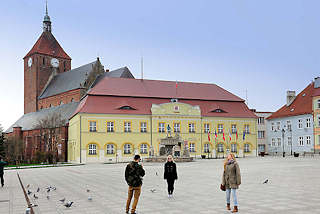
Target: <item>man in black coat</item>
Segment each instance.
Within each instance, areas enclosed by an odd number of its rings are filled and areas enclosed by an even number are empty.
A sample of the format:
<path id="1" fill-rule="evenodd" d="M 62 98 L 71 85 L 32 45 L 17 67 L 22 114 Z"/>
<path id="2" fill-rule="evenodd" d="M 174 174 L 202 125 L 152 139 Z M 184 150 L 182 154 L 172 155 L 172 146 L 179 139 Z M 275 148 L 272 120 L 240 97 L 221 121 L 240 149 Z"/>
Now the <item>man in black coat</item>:
<path id="1" fill-rule="evenodd" d="M 4 166 L 7 165 L 7 162 L 3 161 L 3 160 L 0 156 L 0 175 L 2 188 L 4 185 Z"/>
<path id="2" fill-rule="evenodd" d="M 129 187 L 128 188 L 128 197 L 126 205 L 126 213 L 129 213 L 129 209 L 132 198 L 134 194 L 134 200 L 131 211 L 131 214 L 135 214 L 136 208 L 139 198 L 141 191 L 142 182 L 142 178 L 145 174 L 142 163 L 139 165 L 140 158 L 139 154 L 134 156 L 134 161 L 130 162 L 127 166 L 125 172 L 125 179 Z"/>
<path id="3" fill-rule="evenodd" d="M 176 165 L 173 161 L 173 158 L 170 154 L 167 158 L 167 162 L 165 163 L 164 170 L 164 179 L 166 179 L 168 184 L 168 197 L 171 198 L 173 193 L 174 187 L 174 181 L 178 179 L 177 174 Z"/>

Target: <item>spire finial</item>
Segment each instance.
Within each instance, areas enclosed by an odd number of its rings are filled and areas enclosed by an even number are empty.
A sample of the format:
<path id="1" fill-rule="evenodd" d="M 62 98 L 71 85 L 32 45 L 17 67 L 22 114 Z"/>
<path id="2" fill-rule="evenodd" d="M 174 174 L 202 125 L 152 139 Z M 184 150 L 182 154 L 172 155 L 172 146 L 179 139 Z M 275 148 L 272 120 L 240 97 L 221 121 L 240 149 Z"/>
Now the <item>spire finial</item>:
<path id="1" fill-rule="evenodd" d="M 48 9 L 47 4 L 47 0 L 46 1 L 46 16 L 48 16 Z"/>

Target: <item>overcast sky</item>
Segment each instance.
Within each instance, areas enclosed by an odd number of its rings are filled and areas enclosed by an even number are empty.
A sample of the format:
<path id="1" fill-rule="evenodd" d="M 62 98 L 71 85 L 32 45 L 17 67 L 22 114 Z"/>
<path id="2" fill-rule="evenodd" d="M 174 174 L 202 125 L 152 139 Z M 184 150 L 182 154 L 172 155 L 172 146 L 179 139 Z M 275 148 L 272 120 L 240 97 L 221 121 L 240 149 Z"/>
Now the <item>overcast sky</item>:
<path id="1" fill-rule="evenodd" d="M 124 66 L 128 67 L 136 78 L 140 78 L 140 59 L 142 54 L 144 59 L 144 78 L 151 79 L 171 80 L 214 83 L 244 99 L 247 91 L 249 107 L 262 111 L 275 111 L 285 103 L 286 90 L 302 91 L 319 73 L 320 61 L 320 12 L 320 1 L 304 0 L 206 0 L 189 1 L 185 0 L 129 0 L 125 1 L 89 0 L 85 1 L 75 0 L 48 0 L 48 6 L 54 35 L 64 49 L 72 59 L 72 68 L 94 61 L 98 55 L 105 67 L 111 70 Z M 42 32 L 42 22 L 45 11 L 45 0 L 3 0 L 0 4 L 0 69 L 1 75 L 0 92 L 0 123 L 6 129 L 23 115 L 23 58 L 32 47 Z"/>

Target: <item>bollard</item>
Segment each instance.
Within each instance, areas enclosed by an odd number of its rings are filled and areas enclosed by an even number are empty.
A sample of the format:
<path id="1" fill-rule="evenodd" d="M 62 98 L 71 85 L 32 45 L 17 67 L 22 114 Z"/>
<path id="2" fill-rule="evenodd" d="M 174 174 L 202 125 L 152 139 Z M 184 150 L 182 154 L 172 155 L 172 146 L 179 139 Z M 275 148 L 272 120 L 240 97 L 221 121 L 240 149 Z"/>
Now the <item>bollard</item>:
<path id="1" fill-rule="evenodd" d="M 26 210 L 26 214 L 30 214 L 31 213 L 30 208 L 27 208 Z"/>

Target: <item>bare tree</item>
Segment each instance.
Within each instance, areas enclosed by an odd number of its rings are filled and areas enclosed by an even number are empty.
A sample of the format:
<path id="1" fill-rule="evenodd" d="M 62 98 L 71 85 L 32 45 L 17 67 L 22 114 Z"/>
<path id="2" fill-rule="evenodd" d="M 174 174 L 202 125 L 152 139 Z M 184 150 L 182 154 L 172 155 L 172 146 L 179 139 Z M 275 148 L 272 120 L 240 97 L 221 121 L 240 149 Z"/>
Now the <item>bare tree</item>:
<path id="1" fill-rule="evenodd" d="M 24 144 L 22 140 L 20 138 L 13 136 L 6 138 L 5 144 L 6 154 L 6 158 L 9 162 L 14 163 L 17 165 L 24 161 Z"/>
<path id="2" fill-rule="evenodd" d="M 52 161 L 50 155 L 47 160 L 50 164 L 52 162 L 56 163 L 57 161 L 58 148 L 61 144 L 62 142 L 61 133 L 61 129 L 65 124 L 65 120 L 63 119 L 62 118 L 60 113 L 55 112 L 50 114 L 49 114 L 44 118 L 38 121 L 38 124 L 36 128 L 39 129 L 40 133 L 40 138 L 41 142 L 44 142 L 45 149 L 52 157 Z"/>

